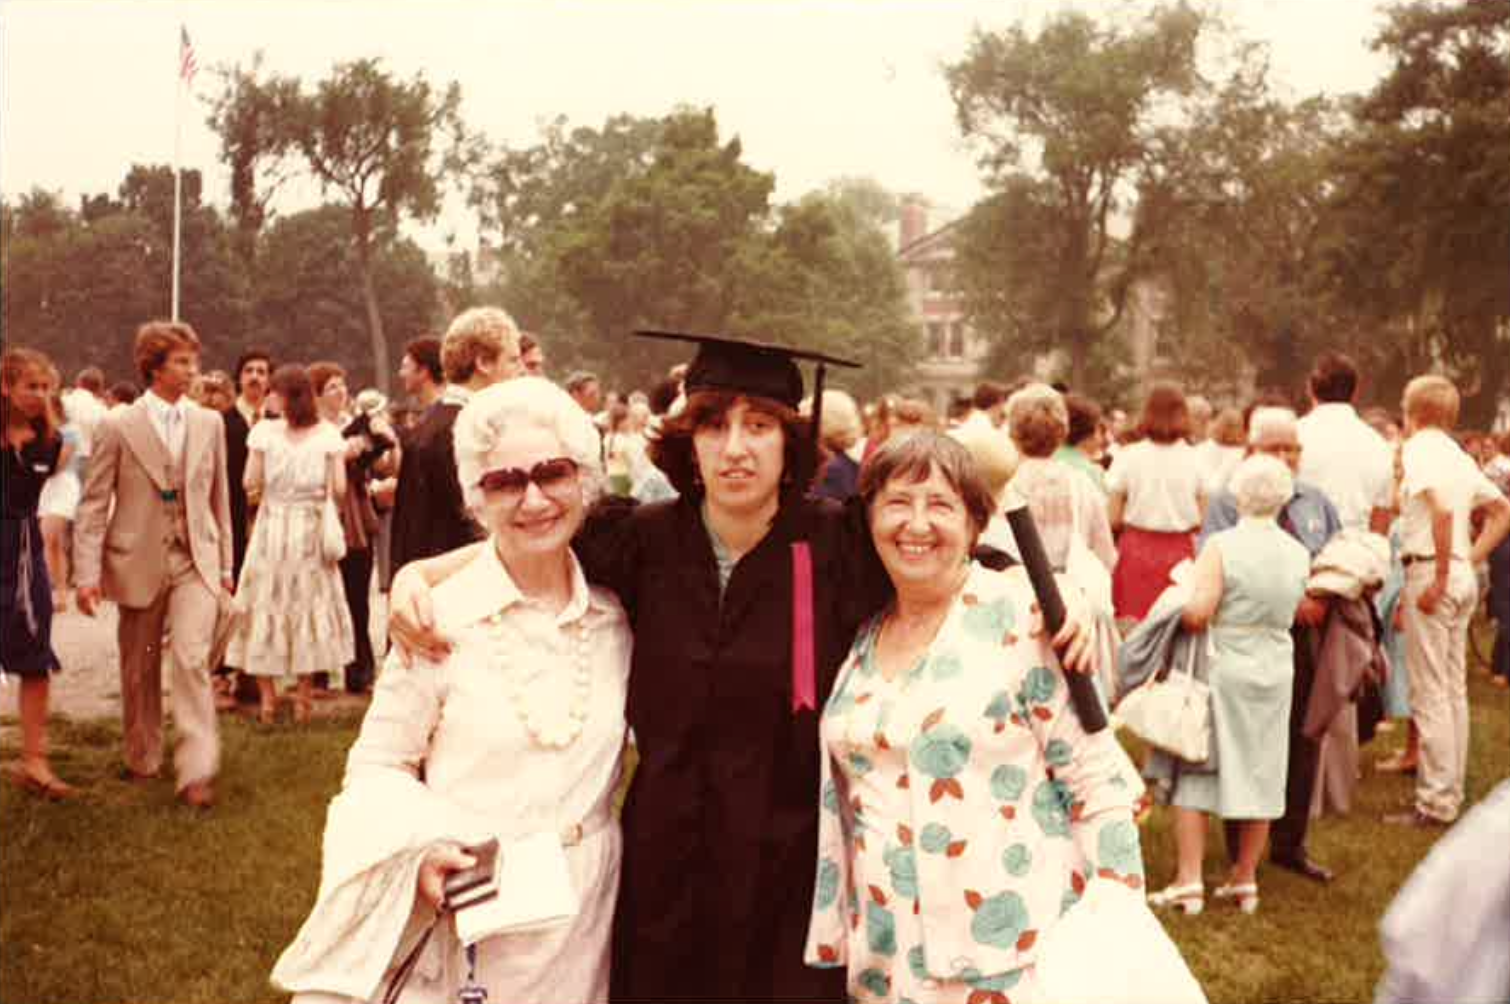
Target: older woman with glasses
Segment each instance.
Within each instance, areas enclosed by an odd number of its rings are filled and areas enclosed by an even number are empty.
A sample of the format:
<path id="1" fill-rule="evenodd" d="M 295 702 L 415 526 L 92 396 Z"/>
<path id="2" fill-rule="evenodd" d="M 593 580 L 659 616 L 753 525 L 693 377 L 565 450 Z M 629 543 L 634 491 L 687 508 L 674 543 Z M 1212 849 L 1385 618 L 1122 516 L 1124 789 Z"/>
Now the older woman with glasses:
<path id="1" fill-rule="evenodd" d="M 309 1000 L 378 1000 L 386 971 L 422 937 L 441 901 L 446 876 L 475 862 L 461 847 L 497 836 L 507 865 L 511 841 L 558 839 L 580 908 L 560 926 L 513 931 L 481 940 L 476 953 L 476 979 L 496 1001 L 604 1001 L 608 992 L 608 947 L 619 877 L 622 838 L 610 804 L 620 781 L 630 637 L 624 611 L 609 592 L 589 586 L 569 546 L 602 482 L 597 431 L 568 394 L 541 378 L 525 377 L 477 392 L 459 414 L 454 430 L 458 477 L 469 505 L 491 536 L 463 569 L 435 590 L 435 603 L 454 646 L 442 661 L 420 659 L 407 667 L 394 656 L 380 678 L 327 823 L 321 890 L 315 909 L 273 973 L 275 983 Z M 452 1000 L 468 974 L 464 954 L 448 919 L 420 950 L 410 976 L 432 1000 Z"/>

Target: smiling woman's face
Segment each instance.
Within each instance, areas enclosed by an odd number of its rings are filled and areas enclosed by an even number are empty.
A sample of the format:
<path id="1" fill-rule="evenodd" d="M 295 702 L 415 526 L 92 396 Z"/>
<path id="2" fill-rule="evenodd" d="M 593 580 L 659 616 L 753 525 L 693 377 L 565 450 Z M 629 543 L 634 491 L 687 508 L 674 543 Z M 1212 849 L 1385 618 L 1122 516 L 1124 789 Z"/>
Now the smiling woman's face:
<path id="1" fill-rule="evenodd" d="M 915 482 L 906 475 L 892 478 L 876 495 L 871 505 L 870 524 L 874 545 L 898 593 L 921 587 L 931 590 L 959 573 L 965 564 L 973 542 L 972 527 L 964 500 L 934 466 L 925 480 Z"/>
<path id="2" fill-rule="evenodd" d="M 579 474 L 542 483 L 532 482 L 525 485 L 522 492 L 483 490 L 482 516 L 484 523 L 497 539 L 500 552 L 506 562 L 511 556 L 536 557 L 564 551 L 585 519 L 585 503 Z M 532 472 L 539 464 L 571 456 L 555 432 L 536 425 L 523 424 L 509 430 L 488 455 L 487 472 L 508 469 Z"/>
<path id="3" fill-rule="evenodd" d="M 734 513 L 756 513 L 774 501 L 779 493 L 785 457 L 785 434 L 780 418 L 740 397 L 721 415 L 701 424 L 693 434 L 693 444 L 699 471 L 710 507 Z"/>

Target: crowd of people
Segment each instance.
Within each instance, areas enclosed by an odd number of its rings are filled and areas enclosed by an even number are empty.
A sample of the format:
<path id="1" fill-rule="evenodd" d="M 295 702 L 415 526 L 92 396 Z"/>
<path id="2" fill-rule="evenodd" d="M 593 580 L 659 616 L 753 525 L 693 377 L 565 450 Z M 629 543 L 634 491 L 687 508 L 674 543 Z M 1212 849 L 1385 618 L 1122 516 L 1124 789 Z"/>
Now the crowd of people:
<path id="1" fill-rule="evenodd" d="M 923 402 L 888 395 L 863 407 L 842 390 L 807 391 L 791 350 L 712 338 L 648 392 L 617 396 L 587 371 L 551 381 L 542 344 L 499 308 L 477 307 L 403 348 L 400 401 L 350 388 L 336 363 L 283 363 L 247 350 L 231 370 L 200 372 L 201 342 L 186 323 L 148 322 L 135 336 L 140 395 L 86 368 L 67 392 L 45 355 L 9 347 L 0 368 L 5 433 L 1 669 L 19 679 L 24 751 L 10 778 L 44 798 L 79 795 L 49 764 L 45 731 L 55 612 L 118 606 L 125 779 L 145 783 L 162 773 L 162 667 L 171 672 L 176 790 L 187 805 L 210 808 L 221 760 L 216 715 L 246 699 L 272 728 L 285 695 L 298 724 L 323 690 L 372 695 L 328 819 L 319 900 L 272 976 L 303 1001 L 369 1000 L 410 987 L 449 998 L 471 980 L 505 1000 L 1054 1000 L 1049 945 L 1076 903 L 1203 912 L 1208 818 L 1223 820 L 1230 868 L 1211 898 L 1256 912 L 1264 860 L 1323 883 L 1333 874 L 1306 846 L 1312 819 L 1349 810 L 1364 745 L 1379 729 L 1408 729 L 1406 753 L 1377 767 L 1416 775 L 1415 798 L 1385 822 L 1423 830 L 1450 826 L 1463 810 L 1469 733 L 1466 640 L 1488 569 L 1496 685 L 1510 684 L 1510 435 L 1457 437 L 1458 390 L 1438 374 L 1412 379 L 1396 413 L 1358 410 L 1359 371 L 1338 352 L 1316 359 L 1303 403 L 1272 392 L 1223 409 L 1168 382 L 1150 386 L 1136 419 L 1041 381 L 984 382 L 941 417 Z M 1125 696 L 1187 670 L 1209 689 L 1209 756 L 1197 763 L 1158 744 L 1136 768 L 1113 733 L 1081 723 L 1062 674 L 1088 672 L 1112 717 Z M 573 891 L 566 916 L 516 889 L 512 925 L 466 950 L 456 925 L 438 922 L 448 879 L 471 869 L 488 838 Z M 1050 639 L 1004 511 L 1029 509 L 1072 614 Z M 1177 867 L 1167 886 L 1147 889 L 1139 824 L 1157 802 L 1172 806 Z M 390 583 L 392 654 L 373 651 L 368 597 Z M 620 814 L 615 808 L 633 750 L 634 779 Z"/>

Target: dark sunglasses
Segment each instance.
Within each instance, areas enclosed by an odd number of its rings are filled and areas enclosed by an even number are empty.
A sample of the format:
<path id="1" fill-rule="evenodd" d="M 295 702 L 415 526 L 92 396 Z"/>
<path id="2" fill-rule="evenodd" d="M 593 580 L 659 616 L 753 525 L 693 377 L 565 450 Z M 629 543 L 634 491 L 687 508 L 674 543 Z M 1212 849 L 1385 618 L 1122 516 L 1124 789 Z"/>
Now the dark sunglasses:
<path id="1" fill-rule="evenodd" d="M 539 462 L 528 470 L 520 468 L 504 468 L 487 472 L 480 478 L 479 485 L 483 491 L 513 496 L 522 496 L 532 481 L 542 492 L 557 493 L 574 484 L 579 468 L 578 462 L 566 457 L 558 457 Z"/>

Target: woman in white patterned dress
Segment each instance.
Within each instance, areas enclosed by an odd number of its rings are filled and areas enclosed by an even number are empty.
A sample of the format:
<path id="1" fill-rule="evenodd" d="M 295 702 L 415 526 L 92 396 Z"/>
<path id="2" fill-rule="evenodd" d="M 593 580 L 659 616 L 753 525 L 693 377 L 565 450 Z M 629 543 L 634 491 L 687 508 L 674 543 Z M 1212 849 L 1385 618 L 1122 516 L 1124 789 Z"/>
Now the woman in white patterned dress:
<path id="1" fill-rule="evenodd" d="M 283 418 L 258 422 L 248 439 L 248 462 L 244 480 L 249 498 L 260 498 L 260 507 L 235 597 L 238 622 L 228 646 L 226 662 L 257 679 L 260 701 L 259 719 L 266 725 L 274 722 L 277 680 L 296 676 L 295 722 L 309 719 L 313 673 L 329 673 L 332 687 L 353 658 L 354 636 L 338 565 L 322 555 L 321 522 L 326 499 L 341 497 L 345 492 L 344 442 L 333 426 L 319 420 L 309 377 L 301 365 L 285 365 L 273 374 L 271 391 L 278 397 Z"/>

